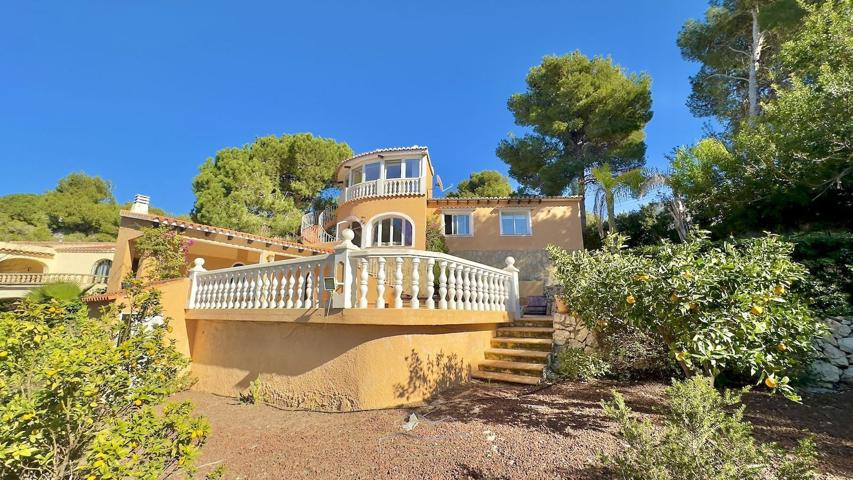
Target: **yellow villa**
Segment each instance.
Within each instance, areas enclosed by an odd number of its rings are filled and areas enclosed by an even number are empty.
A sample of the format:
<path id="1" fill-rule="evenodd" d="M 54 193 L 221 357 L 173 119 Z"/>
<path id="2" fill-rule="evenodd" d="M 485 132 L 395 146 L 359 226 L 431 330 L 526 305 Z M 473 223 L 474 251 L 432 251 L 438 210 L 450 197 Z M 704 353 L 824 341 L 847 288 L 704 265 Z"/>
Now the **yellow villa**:
<path id="1" fill-rule="evenodd" d="M 2 241 L 0 245 L 0 299 L 22 298 L 33 289 L 48 283 L 61 282 L 76 282 L 83 290 L 105 285 L 111 268 L 115 247 L 114 243 L 92 242 L 28 241 Z"/>
<path id="2" fill-rule="evenodd" d="M 552 243 L 570 249 L 582 248 L 579 197 L 515 198 L 434 198 L 435 172 L 426 146 L 374 150 L 341 162 L 334 176 L 341 193 L 336 207 L 304 215 L 299 242 L 286 241 L 147 213 L 148 197 L 138 196 L 130 211 L 122 211 L 113 267 L 105 294 L 86 298 L 91 306 L 122 299 L 121 278 L 144 270 L 134 244 L 144 227 L 167 224 L 190 242 L 188 277 L 159 283 L 166 314 L 173 318 L 173 334 L 180 349 L 191 358 L 196 390 L 234 396 L 254 383 L 264 390 L 268 401 L 281 407 L 341 411 L 391 407 L 424 400 L 442 388 L 474 378 L 535 384 L 540 381 L 552 347 L 551 317 L 525 315 L 524 299 L 543 295 L 548 261 L 543 247 Z M 426 251 L 427 223 L 437 221 L 448 246 L 449 253 Z"/>

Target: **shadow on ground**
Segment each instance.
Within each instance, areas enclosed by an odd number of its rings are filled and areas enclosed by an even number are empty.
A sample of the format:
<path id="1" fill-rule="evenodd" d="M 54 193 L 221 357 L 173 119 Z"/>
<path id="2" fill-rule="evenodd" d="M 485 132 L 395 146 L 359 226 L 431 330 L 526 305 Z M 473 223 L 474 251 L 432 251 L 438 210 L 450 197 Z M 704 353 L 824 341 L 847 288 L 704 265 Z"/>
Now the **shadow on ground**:
<path id="1" fill-rule="evenodd" d="M 616 388 L 625 395 L 627 404 L 636 412 L 654 416 L 660 413 L 664 405 L 662 397 L 655 392 L 648 391 L 648 384 L 635 385 L 604 381 L 597 381 L 588 383 L 567 383 L 535 388 L 501 384 L 473 383 L 450 389 L 435 397 L 428 406 L 420 409 L 420 413 L 433 420 L 447 420 L 465 422 L 476 421 L 524 428 L 571 436 L 582 430 L 592 430 L 611 433 L 613 424 L 602 415 L 601 402 L 611 398 L 611 391 Z"/>

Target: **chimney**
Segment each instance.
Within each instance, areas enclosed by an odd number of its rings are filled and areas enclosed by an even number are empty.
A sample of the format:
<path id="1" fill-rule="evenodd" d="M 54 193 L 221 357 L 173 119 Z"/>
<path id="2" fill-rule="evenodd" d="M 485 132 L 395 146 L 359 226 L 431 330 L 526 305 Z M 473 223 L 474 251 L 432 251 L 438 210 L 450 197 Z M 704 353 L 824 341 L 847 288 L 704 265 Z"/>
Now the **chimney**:
<path id="1" fill-rule="evenodd" d="M 150 197 L 145 195 L 140 194 L 136 194 L 133 201 L 130 211 L 136 213 L 147 214 L 150 201 Z"/>

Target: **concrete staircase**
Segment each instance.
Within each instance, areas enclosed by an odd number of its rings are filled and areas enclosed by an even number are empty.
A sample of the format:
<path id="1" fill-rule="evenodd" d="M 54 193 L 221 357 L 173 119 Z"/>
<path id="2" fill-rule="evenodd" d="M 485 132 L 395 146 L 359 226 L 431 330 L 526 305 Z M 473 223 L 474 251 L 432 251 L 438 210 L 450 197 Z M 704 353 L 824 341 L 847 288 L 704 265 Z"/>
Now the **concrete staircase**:
<path id="1" fill-rule="evenodd" d="M 486 381 L 497 381 L 522 384 L 535 385 L 540 383 L 552 347 L 553 323 L 552 316 L 524 315 L 521 319 L 514 321 L 510 326 L 498 328 L 495 336 L 491 341 L 491 348 L 485 351 L 485 359 L 471 375 L 474 378 Z"/>

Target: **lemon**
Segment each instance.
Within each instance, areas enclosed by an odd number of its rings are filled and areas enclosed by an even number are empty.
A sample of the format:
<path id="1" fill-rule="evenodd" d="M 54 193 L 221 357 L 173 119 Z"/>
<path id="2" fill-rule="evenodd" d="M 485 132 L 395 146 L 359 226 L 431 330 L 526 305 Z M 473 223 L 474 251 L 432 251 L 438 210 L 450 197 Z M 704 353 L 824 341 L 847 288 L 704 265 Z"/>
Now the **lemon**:
<path id="1" fill-rule="evenodd" d="M 752 314 L 757 316 L 762 314 L 764 310 L 763 307 L 762 307 L 758 305 L 753 305 L 751 309 L 751 312 Z"/>
<path id="2" fill-rule="evenodd" d="M 8 356 L 8 352 L 4 351 L 0 351 L 0 358 L 6 358 Z"/>
<path id="3" fill-rule="evenodd" d="M 29 413 L 22 415 L 21 418 L 23 421 L 28 421 L 32 419 L 35 415 L 32 413 Z"/>
<path id="4" fill-rule="evenodd" d="M 780 352 L 785 352 L 788 348 L 783 342 L 779 342 L 781 343 L 777 344 L 776 349 Z"/>
<path id="5" fill-rule="evenodd" d="M 676 354 L 676 359 L 679 361 L 684 361 L 687 357 L 687 352 L 685 351 L 681 351 Z"/>
<path id="6" fill-rule="evenodd" d="M 631 305 L 635 304 L 636 300 L 634 296 L 632 295 L 628 295 L 626 298 L 626 302 L 630 305 Z"/>
<path id="7" fill-rule="evenodd" d="M 637 280 L 644 282 L 648 282 L 650 280 L 650 276 L 646 274 L 640 274 L 639 276 L 638 274 Z"/>
<path id="8" fill-rule="evenodd" d="M 774 289 L 774 293 L 777 295 L 781 295 L 785 293 L 785 287 L 781 285 L 780 286 L 776 286 Z"/>
<path id="9" fill-rule="evenodd" d="M 696 303 L 690 303 L 689 306 L 690 310 L 698 310 L 698 304 Z"/>
<path id="10" fill-rule="evenodd" d="M 775 389 L 778 385 L 778 383 L 776 379 L 771 375 L 766 378 L 764 383 L 767 387 L 771 389 Z"/>
<path id="11" fill-rule="evenodd" d="M 672 302 L 676 302 L 678 301 L 680 297 L 675 293 L 672 293 L 670 297 L 670 299 Z"/>
<path id="12" fill-rule="evenodd" d="M 138 399 L 134 401 L 134 405 L 137 406 L 141 406 L 142 404 L 141 400 Z"/>

